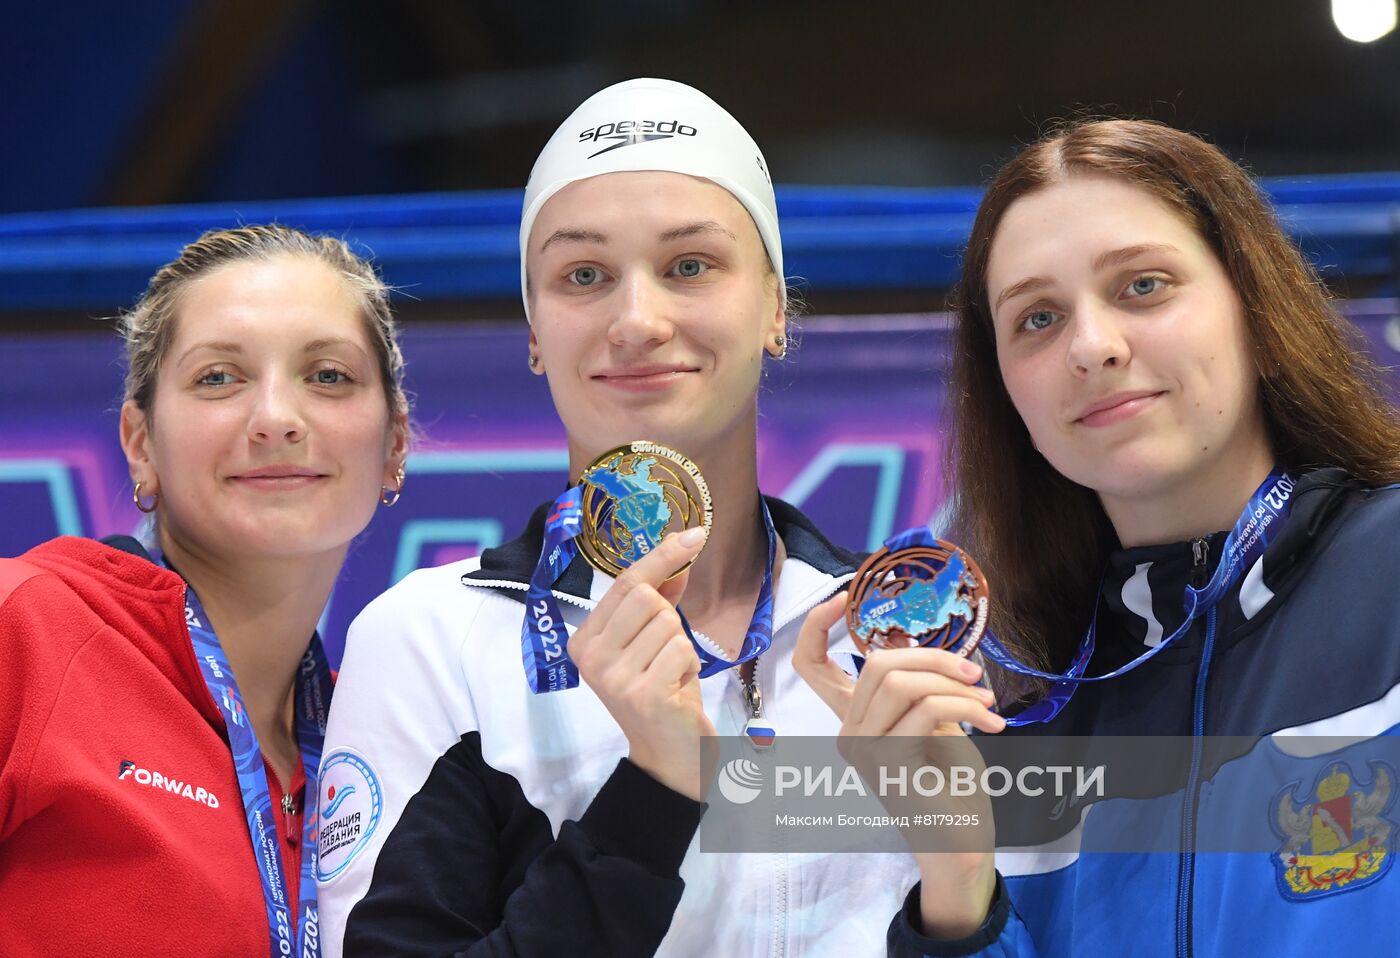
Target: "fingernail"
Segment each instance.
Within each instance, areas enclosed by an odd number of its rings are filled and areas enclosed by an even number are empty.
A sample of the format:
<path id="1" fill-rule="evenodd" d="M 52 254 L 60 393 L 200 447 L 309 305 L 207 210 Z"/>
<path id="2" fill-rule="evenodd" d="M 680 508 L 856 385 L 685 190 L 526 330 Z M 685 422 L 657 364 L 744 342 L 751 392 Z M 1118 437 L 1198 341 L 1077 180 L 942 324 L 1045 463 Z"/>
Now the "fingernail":
<path id="1" fill-rule="evenodd" d="M 995 704 L 996 700 L 995 694 L 989 689 L 983 688 L 978 690 L 981 697 L 988 705 L 990 707 Z"/>
<path id="2" fill-rule="evenodd" d="M 681 532 L 678 536 L 678 541 L 683 547 L 692 548 L 703 543 L 706 538 L 706 530 L 702 527 L 694 527 Z"/>
<path id="3" fill-rule="evenodd" d="M 969 660 L 964 660 L 961 664 L 960 668 L 963 675 L 970 679 L 978 677 L 981 672 L 981 667 L 977 664 Z"/>

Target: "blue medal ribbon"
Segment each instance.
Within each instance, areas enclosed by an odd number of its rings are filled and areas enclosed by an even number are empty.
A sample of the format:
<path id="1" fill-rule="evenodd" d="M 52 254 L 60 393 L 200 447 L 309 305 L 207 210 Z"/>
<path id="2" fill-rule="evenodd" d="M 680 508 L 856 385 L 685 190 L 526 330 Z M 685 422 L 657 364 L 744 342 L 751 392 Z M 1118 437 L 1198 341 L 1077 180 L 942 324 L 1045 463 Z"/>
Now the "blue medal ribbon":
<path id="1" fill-rule="evenodd" d="M 1004 669 L 1022 675 L 1053 682 L 1046 696 L 1025 710 L 1006 719 L 1009 727 L 1050 721 L 1064 709 L 1079 684 L 1109 680 L 1130 672 L 1185 636 L 1196 619 L 1206 614 L 1230 589 L 1242 573 L 1258 559 L 1281 528 L 1291 509 L 1294 482 L 1285 472 L 1275 469 L 1254 492 L 1224 542 L 1222 557 L 1209 581 L 1200 588 L 1188 584 L 1184 598 L 1185 621 L 1161 642 L 1125 665 L 1099 676 L 1083 675 L 1096 648 L 1097 610 L 1065 673 L 1047 673 L 1020 662 L 988 629 L 978 647 L 985 657 Z M 892 552 L 908 547 L 934 545 L 936 537 L 924 526 L 894 535 L 884 545 Z"/>
<path id="2" fill-rule="evenodd" d="M 577 668 L 567 654 L 568 635 L 561 609 L 551 589 L 579 552 L 576 540 L 582 529 L 582 485 L 567 490 L 554 501 L 547 516 L 540 559 L 531 577 L 526 598 L 527 611 L 522 626 L 522 656 L 530 688 L 536 694 L 574 688 L 579 684 Z"/>
<path id="3" fill-rule="evenodd" d="M 759 657 L 771 647 L 773 636 L 774 597 L 773 576 L 777 546 L 777 534 L 766 503 L 760 498 L 760 511 L 764 524 L 767 547 L 767 558 L 754 611 L 738 656 L 735 660 L 729 661 L 711 653 L 698 643 L 683 612 L 678 608 L 683 627 L 695 647 L 701 662 L 700 678 L 705 678 Z"/>
<path id="4" fill-rule="evenodd" d="M 582 529 L 582 486 L 574 486 L 559 496 L 553 503 L 547 516 L 540 558 L 530 580 L 521 637 L 523 662 L 532 693 L 540 694 L 578 686 L 578 671 L 567 652 L 568 635 L 557 599 L 551 589 L 578 553 L 577 539 Z M 756 606 L 737 659 L 728 661 L 710 652 L 699 642 L 684 615 L 680 614 L 681 622 L 701 661 L 701 679 L 760 656 L 771 647 L 773 615 L 773 574 L 778 538 L 766 503 L 760 497 L 760 509 L 766 533 L 768 554 Z M 658 545 L 647 540 L 645 552 Z"/>
<path id="5" fill-rule="evenodd" d="M 259 871 L 269 930 L 270 954 L 275 958 L 292 955 L 315 958 L 321 954 L 315 870 L 317 855 L 318 774 L 333 684 L 330 667 L 318 635 L 314 634 L 299 667 L 295 699 L 295 726 L 306 782 L 302 811 L 303 829 L 299 894 L 295 915 L 290 911 L 276 824 L 263 757 L 232 670 L 194 590 L 187 583 L 185 612 L 191 641 L 207 687 L 225 719 L 249 832 Z M 168 565 L 158 554 L 155 561 Z"/>

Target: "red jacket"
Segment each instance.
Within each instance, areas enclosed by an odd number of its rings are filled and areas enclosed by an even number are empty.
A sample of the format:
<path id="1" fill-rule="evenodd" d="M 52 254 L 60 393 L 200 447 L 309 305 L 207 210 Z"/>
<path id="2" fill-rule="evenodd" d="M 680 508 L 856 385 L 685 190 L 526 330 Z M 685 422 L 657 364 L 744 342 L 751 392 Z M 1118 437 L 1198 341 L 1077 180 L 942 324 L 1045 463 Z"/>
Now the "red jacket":
<path id="1" fill-rule="evenodd" d="M 0 559 L 0 955 L 10 958 L 58 955 L 269 955 L 269 938 L 260 882 L 224 723 L 196 662 L 184 618 L 184 584 L 180 577 L 136 555 L 87 539 L 64 537 L 43 544 L 16 560 Z M 301 846 L 302 769 L 291 784 L 297 813 L 282 815 L 283 793 L 273 772 L 268 772 L 290 901 L 297 901 Z"/>

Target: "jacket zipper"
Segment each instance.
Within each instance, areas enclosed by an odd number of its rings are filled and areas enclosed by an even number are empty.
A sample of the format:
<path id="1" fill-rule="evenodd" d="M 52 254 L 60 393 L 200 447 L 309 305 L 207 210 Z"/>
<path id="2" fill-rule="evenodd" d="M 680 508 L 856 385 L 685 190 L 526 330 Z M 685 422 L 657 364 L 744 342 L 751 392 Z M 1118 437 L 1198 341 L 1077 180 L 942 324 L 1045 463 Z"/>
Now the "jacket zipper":
<path id="1" fill-rule="evenodd" d="M 806 600 L 781 619 L 775 619 L 773 629 L 776 633 L 833 595 L 854 578 L 854 572 L 836 578 L 825 588 L 816 592 L 812 598 Z M 528 591 L 530 587 L 527 583 L 522 583 L 511 580 L 464 580 L 463 584 L 474 587 L 493 588 L 498 587 L 511 589 L 517 591 Z M 579 608 L 591 611 L 598 604 L 590 599 L 583 599 L 564 592 L 552 591 L 555 597 Z"/>
<path id="2" fill-rule="evenodd" d="M 768 852 L 772 866 L 773 916 L 770 928 L 769 958 L 782 958 L 786 953 L 788 886 L 787 873 L 787 856 L 785 838 L 781 830 L 774 829 L 770 836 Z M 763 703 L 759 670 L 763 660 L 762 655 L 753 661 L 753 675 L 747 680 L 743 677 L 744 665 L 731 670 L 740 696 L 746 718 L 745 727 L 748 721 L 762 717 Z"/>
<path id="3" fill-rule="evenodd" d="M 770 952 L 771 958 L 784 958 L 787 953 L 789 888 L 788 871 L 789 863 L 786 845 L 786 835 L 780 828 L 773 831 L 776 847 L 772 849 L 774 892 L 774 916 Z M 853 573 L 837 578 L 815 594 L 797 605 L 789 614 L 780 619 L 775 618 L 773 629 L 775 634 L 806 614 L 833 595 L 855 577 Z M 762 703 L 757 664 L 752 677 L 756 701 L 755 710 L 761 715 Z M 748 691 L 741 682 L 741 694 Z M 750 704 L 745 694 L 745 705 Z"/>
<path id="4" fill-rule="evenodd" d="M 294 821 L 296 810 L 295 800 L 291 794 L 284 793 L 281 804 L 284 817 L 284 822 L 288 843 L 294 843 L 298 836 Z"/>
<path id="5" fill-rule="evenodd" d="M 1205 697 L 1209 668 L 1216 633 L 1217 611 L 1213 606 L 1207 613 L 1205 639 L 1196 683 L 1193 707 L 1193 733 L 1191 765 L 1183 801 L 1177 908 L 1177 958 L 1190 958 L 1193 954 L 1193 906 L 1195 858 L 1194 849 L 1200 770 L 1205 722 Z M 1202 576 L 1208 572 L 1209 548 L 1205 540 L 1197 538 L 1192 544 L 1193 554 L 1192 585 L 1201 589 L 1208 579 Z"/>
<path id="6" fill-rule="evenodd" d="M 787 952 L 788 866 L 788 857 L 785 847 L 781 847 L 773 852 L 775 887 L 775 911 L 771 952 L 772 958 L 784 958 Z M 779 845 L 785 846 L 785 834 L 780 830 L 774 829 Z"/>
<path id="7" fill-rule="evenodd" d="M 736 677 L 739 683 L 741 696 L 747 715 L 747 720 L 756 720 L 763 717 L 763 702 L 761 686 L 758 674 L 758 664 L 762 657 L 753 661 L 752 675 L 748 679 L 744 679 L 744 666 L 740 666 L 736 673 Z"/>
<path id="8" fill-rule="evenodd" d="M 753 661 L 754 667 L 750 679 L 744 679 L 744 667 L 741 666 L 733 671 L 741 702 L 744 707 L 746 720 L 763 718 L 763 695 L 758 669 L 762 660 L 761 656 Z M 792 612 L 781 619 L 775 619 L 773 626 L 774 634 L 804 615 L 834 594 L 846 583 L 855 577 L 851 574 L 835 578 L 826 588 L 817 591 L 814 595 L 803 600 Z"/>
<path id="9" fill-rule="evenodd" d="M 776 958 L 786 955 L 788 891 L 787 856 L 785 848 L 772 849 L 774 872 L 775 910 L 770 953 Z M 825 587 L 798 605 L 787 615 L 774 621 L 773 630 L 775 634 L 833 595 L 855 577 L 850 573 L 836 578 Z M 761 694 L 758 690 L 758 669 L 755 665 L 753 681 L 755 697 L 758 701 L 751 707 L 748 686 L 734 673 L 745 709 L 753 718 L 761 714 Z M 529 585 L 507 580 L 464 580 L 464 584 L 482 587 L 501 587 L 528 592 Z M 564 593 L 552 592 L 556 597 L 580 608 L 591 610 L 597 604 Z"/>
<path id="10" fill-rule="evenodd" d="M 1209 560 L 1209 544 L 1205 538 L 1197 538 L 1192 541 L 1193 564 L 1191 575 L 1191 585 L 1198 590 L 1204 588 L 1210 579 Z"/>
<path id="11" fill-rule="evenodd" d="M 474 587 L 491 588 L 501 587 L 519 591 L 528 591 L 530 587 L 528 583 L 521 583 L 511 580 L 463 580 L 463 584 Z M 570 594 L 552 590 L 552 595 L 556 598 L 579 608 L 590 611 L 595 608 L 597 603 L 590 599 L 583 599 Z"/>

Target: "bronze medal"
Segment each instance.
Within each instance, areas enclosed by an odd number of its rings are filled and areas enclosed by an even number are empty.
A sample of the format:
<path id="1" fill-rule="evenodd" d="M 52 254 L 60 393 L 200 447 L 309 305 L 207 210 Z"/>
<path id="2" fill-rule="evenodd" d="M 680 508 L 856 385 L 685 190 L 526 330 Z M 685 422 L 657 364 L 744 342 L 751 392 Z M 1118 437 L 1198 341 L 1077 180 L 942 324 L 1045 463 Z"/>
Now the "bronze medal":
<path id="1" fill-rule="evenodd" d="M 878 649 L 925 646 L 946 649 L 964 658 L 970 655 L 980 641 L 986 627 L 989 608 L 989 592 L 986 577 L 962 548 L 936 538 L 931 545 L 916 545 L 892 552 L 882 547 L 862 564 L 851 584 L 847 608 L 847 623 L 852 639 L 863 654 Z"/>

